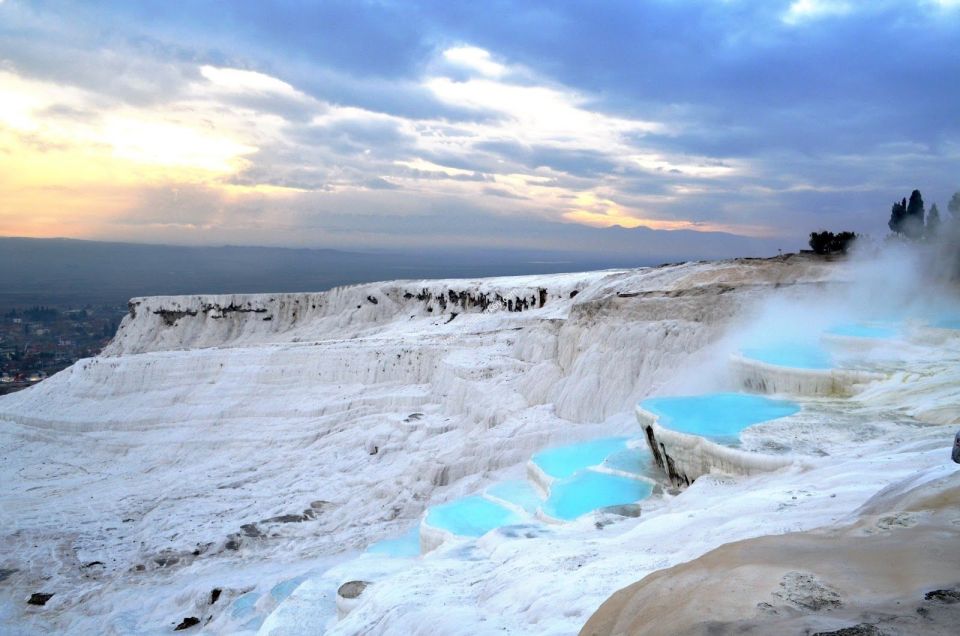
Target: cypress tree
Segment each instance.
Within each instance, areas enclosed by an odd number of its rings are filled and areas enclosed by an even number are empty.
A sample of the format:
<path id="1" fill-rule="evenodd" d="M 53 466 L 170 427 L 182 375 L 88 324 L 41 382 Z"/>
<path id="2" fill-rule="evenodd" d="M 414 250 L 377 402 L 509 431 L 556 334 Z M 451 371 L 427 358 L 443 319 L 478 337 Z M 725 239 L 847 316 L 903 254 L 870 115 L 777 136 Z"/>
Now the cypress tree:
<path id="1" fill-rule="evenodd" d="M 926 225 L 926 237 L 935 237 L 939 231 L 941 221 L 937 205 L 934 202 L 927 216 Z"/>
<path id="2" fill-rule="evenodd" d="M 924 234 L 925 209 L 921 194 L 919 190 L 914 190 L 911 194 L 906 210 L 906 214 L 903 225 L 904 232 L 909 238 L 916 239 L 921 238 Z"/>
<path id="3" fill-rule="evenodd" d="M 905 198 L 900 202 L 894 202 L 893 206 L 892 206 L 890 219 L 888 222 L 888 226 L 890 230 L 898 234 L 904 233 L 903 225 L 906 217 L 907 203 Z"/>

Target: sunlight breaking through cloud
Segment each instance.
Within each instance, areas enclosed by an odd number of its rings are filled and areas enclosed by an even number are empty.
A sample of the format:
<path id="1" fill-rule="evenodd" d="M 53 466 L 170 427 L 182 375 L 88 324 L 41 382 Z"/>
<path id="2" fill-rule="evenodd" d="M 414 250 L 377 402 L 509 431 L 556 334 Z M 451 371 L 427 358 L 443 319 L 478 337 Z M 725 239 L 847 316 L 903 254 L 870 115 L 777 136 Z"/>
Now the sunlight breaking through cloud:
<path id="1" fill-rule="evenodd" d="M 844 0 L 795 0 L 789 7 L 783 18 L 784 23 L 794 25 L 806 21 L 825 17 L 846 15 L 854 10 L 852 4 Z"/>

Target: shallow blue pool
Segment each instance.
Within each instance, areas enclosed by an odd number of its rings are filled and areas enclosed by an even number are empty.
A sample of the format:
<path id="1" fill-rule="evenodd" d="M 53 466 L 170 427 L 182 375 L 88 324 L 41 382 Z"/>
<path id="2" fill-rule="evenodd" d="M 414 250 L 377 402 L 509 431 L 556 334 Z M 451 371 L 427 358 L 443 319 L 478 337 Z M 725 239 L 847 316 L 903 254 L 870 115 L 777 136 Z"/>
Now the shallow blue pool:
<path id="1" fill-rule="evenodd" d="M 650 463 L 651 457 L 648 447 L 641 448 L 628 448 L 614 453 L 608 456 L 604 461 L 602 465 L 610 469 L 640 475 L 647 474 L 650 469 Z"/>
<path id="2" fill-rule="evenodd" d="M 642 408 L 658 416 L 660 425 L 672 430 L 699 435 L 725 442 L 736 440 L 740 431 L 751 425 L 795 414 L 800 410 L 800 406 L 792 402 L 755 395 L 736 393 L 719 393 L 696 396 L 650 398 L 639 403 Z"/>
<path id="3" fill-rule="evenodd" d="M 521 518 L 515 513 L 481 496 L 474 495 L 429 509 L 426 519 L 427 524 L 434 527 L 444 529 L 454 534 L 465 536 L 479 537 L 498 527 L 522 522 Z"/>
<path id="4" fill-rule="evenodd" d="M 532 456 L 532 460 L 543 472 L 552 477 L 559 479 L 570 477 L 576 472 L 591 466 L 598 466 L 610 455 L 626 449 L 627 437 L 617 437 L 615 438 L 604 438 L 545 450 Z"/>
<path id="5" fill-rule="evenodd" d="M 531 514 L 535 513 L 542 503 L 542 501 L 531 483 L 525 480 L 515 480 L 498 483 L 488 488 L 486 492 L 491 496 L 511 503 L 521 508 Z"/>
<path id="6" fill-rule="evenodd" d="M 827 330 L 828 335 L 829 334 L 847 337 L 879 339 L 886 339 L 895 337 L 899 334 L 898 330 L 892 327 L 875 325 L 870 325 L 854 323 L 838 325 Z"/>
<path id="7" fill-rule="evenodd" d="M 231 616 L 235 619 L 241 619 L 254 613 L 255 609 L 255 605 L 260 596 L 257 592 L 248 592 L 236 598 L 231 605 Z"/>
<path id="8" fill-rule="evenodd" d="M 270 595 L 278 602 L 285 600 L 296 588 L 309 577 L 306 575 L 303 575 L 287 580 L 277 584 L 270 590 Z"/>
<path id="9" fill-rule="evenodd" d="M 387 556 L 403 558 L 419 556 L 420 552 L 420 540 L 419 525 L 412 528 L 402 536 L 396 538 L 383 540 L 372 544 L 365 550 L 369 553 L 382 554 Z"/>
<path id="10" fill-rule="evenodd" d="M 544 512 L 554 518 L 564 520 L 571 520 L 599 508 L 616 505 L 634 503 L 649 496 L 652 490 L 651 484 L 644 481 L 584 469 L 572 477 L 553 483 L 549 497 L 543 507 Z"/>
<path id="11" fill-rule="evenodd" d="M 742 352 L 745 357 L 773 365 L 796 368 L 813 369 L 828 369 L 834 367 L 832 358 L 828 352 L 816 345 L 810 344 L 783 343 L 778 345 L 754 348 L 746 348 Z"/>

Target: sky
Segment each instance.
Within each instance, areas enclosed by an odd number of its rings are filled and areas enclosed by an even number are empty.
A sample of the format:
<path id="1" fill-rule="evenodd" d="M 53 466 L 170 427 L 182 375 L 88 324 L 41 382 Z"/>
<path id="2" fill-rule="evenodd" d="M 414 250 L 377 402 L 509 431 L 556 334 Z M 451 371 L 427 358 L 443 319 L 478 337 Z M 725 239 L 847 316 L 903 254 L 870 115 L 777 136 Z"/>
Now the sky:
<path id="1" fill-rule="evenodd" d="M 960 0 L 731 0 L 403 2 L 253 0 L 226 2 L 0 0 L 0 235 L 123 240 L 138 242 L 368 248 L 495 247 L 602 250 L 607 235 L 655 237 L 663 230 L 689 230 L 691 250 L 718 231 L 798 248 L 811 230 L 834 229 L 884 235 L 891 203 L 918 188 L 942 210 L 960 182 Z"/>

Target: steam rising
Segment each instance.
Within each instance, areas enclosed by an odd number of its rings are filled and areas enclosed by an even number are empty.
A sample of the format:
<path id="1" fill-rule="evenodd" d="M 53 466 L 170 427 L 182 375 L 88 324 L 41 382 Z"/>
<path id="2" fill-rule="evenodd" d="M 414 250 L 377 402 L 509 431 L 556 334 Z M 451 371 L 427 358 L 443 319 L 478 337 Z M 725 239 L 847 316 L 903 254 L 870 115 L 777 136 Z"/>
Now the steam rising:
<path id="1" fill-rule="evenodd" d="M 941 236 L 935 240 L 909 241 L 890 238 L 875 243 L 861 239 L 825 280 L 786 286 L 765 297 L 747 310 L 737 326 L 706 355 L 660 390 L 666 392 L 689 394 L 718 390 L 739 390 L 728 369 L 730 356 L 748 349 L 783 350 L 794 348 L 825 349 L 824 336 L 834 329 L 857 326 L 892 331 L 905 336 L 925 329 L 926 341 L 942 327 L 960 328 L 960 220 L 953 219 L 941 226 Z M 891 371 L 904 367 L 904 361 L 923 353 L 905 340 L 895 337 L 871 342 L 873 346 L 852 352 L 835 346 L 828 349 L 838 364 L 881 365 Z"/>

